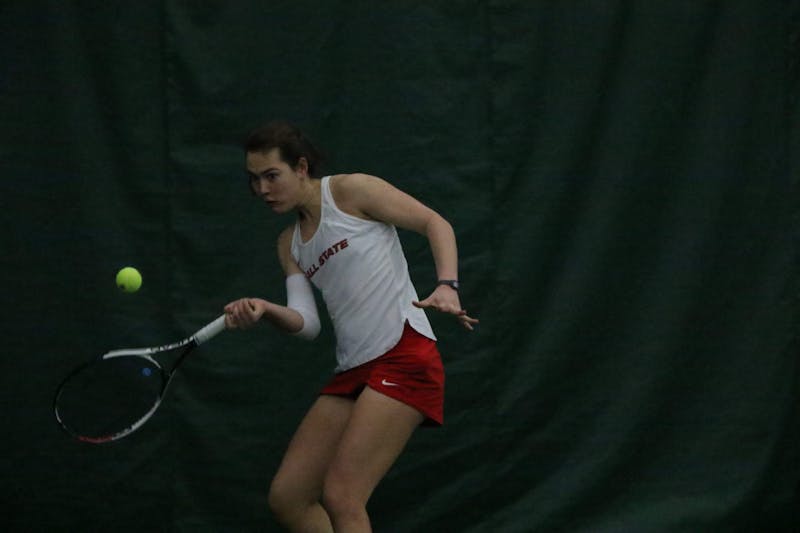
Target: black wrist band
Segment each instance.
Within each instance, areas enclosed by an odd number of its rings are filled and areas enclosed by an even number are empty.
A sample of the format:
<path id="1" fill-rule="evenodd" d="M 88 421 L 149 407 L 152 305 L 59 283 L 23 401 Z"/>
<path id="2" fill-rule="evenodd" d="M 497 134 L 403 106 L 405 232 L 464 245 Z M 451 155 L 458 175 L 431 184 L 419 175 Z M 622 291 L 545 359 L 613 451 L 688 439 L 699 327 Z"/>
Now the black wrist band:
<path id="1" fill-rule="evenodd" d="M 437 286 L 440 285 L 446 285 L 457 291 L 459 290 L 459 284 L 458 280 L 438 280 L 437 282 Z"/>

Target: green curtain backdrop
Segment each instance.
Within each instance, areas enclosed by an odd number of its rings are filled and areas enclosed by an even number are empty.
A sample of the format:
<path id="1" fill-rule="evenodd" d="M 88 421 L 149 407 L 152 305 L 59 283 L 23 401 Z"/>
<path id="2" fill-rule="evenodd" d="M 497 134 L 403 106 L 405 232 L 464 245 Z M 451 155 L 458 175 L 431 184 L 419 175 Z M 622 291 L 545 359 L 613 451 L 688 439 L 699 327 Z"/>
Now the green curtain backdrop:
<path id="1" fill-rule="evenodd" d="M 328 172 L 362 171 L 382 176 L 442 213 L 457 229 L 463 306 L 482 321 L 472 334 L 445 317 L 431 315 L 447 370 L 446 425 L 419 431 L 369 503 L 376 532 L 617 532 L 794 531 L 800 522 L 798 198 L 800 11 L 797 1 L 622 1 L 292 2 L 236 1 L 68 2 L 11 0 L 0 5 L 0 221 L 2 225 L 3 359 L 2 530 L 7 531 L 278 531 L 266 505 L 266 490 L 292 432 L 334 367 L 333 336 L 327 317 L 319 340 L 309 344 L 268 329 L 225 333 L 193 354 L 182 368 L 156 418 L 123 442 L 98 447 L 72 442 L 56 428 L 50 404 L 57 383 L 72 366 L 112 348 L 162 344 L 184 336 L 214 318 L 230 299 L 256 295 L 282 302 L 284 289 L 274 241 L 292 217 L 275 216 L 248 193 L 239 142 L 249 129 L 276 116 L 299 122 L 326 151 Z M 401 231 L 413 279 L 422 294 L 432 290 L 435 274 L 425 239 Z M 121 294 L 113 284 L 115 272 L 127 264 L 141 269 L 145 284 L 137 294 Z"/>

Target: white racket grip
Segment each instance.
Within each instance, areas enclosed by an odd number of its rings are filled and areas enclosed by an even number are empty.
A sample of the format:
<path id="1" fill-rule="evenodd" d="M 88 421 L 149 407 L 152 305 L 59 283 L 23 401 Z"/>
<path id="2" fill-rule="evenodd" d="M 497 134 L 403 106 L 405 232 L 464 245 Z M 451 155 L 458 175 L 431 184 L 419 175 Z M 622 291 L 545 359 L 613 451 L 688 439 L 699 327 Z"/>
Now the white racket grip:
<path id="1" fill-rule="evenodd" d="M 226 329 L 225 324 L 225 316 L 224 314 L 219 317 L 196 332 L 193 337 L 198 345 L 205 343 Z"/>

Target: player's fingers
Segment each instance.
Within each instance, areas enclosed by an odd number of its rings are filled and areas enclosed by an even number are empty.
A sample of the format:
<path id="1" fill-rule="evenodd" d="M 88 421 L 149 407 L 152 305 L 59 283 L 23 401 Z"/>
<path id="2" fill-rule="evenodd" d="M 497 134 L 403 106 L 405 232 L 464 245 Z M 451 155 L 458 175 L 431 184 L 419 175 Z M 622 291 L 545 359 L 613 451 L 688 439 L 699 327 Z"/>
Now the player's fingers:
<path id="1" fill-rule="evenodd" d="M 449 304 L 445 304 L 436 308 L 439 310 L 446 313 L 451 314 L 458 316 L 462 316 L 466 313 L 460 306 Z"/>
<path id="2" fill-rule="evenodd" d="M 255 322 L 257 309 L 252 299 L 248 299 L 243 302 L 243 316 L 247 323 L 251 324 Z"/>
<path id="3" fill-rule="evenodd" d="M 235 315 L 239 313 L 242 306 L 243 299 L 239 299 L 226 305 L 224 309 L 227 314 Z"/>
<path id="4" fill-rule="evenodd" d="M 468 316 L 465 314 L 461 316 L 460 315 L 459 320 L 464 327 L 470 331 L 474 330 L 473 325 L 479 324 L 479 320 Z"/>
<path id="5" fill-rule="evenodd" d="M 415 307 L 422 308 L 422 309 L 429 308 L 438 309 L 438 307 L 433 303 L 432 302 L 430 298 L 426 299 L 418 302 L 412 301 L 412 303 Z"/>
<path id="6" fill-rule="evenodd" d="M 251 298 L 246 298 L 241 301 L 239 309 L 239 319 L 243 326 L 248 327 L 252 326 L 255 322 L 256 318 L 255 319 L 256 310 L 255 306 Z"/>
<path id="7" fill-rule="evenodd" d="M 230 314 L 233 327 L 241 329 L 249 327 L 252 323 L 252 319 L 250 315 L 249 308 L 248 299 L 240 299 L 233 303 Z"/>

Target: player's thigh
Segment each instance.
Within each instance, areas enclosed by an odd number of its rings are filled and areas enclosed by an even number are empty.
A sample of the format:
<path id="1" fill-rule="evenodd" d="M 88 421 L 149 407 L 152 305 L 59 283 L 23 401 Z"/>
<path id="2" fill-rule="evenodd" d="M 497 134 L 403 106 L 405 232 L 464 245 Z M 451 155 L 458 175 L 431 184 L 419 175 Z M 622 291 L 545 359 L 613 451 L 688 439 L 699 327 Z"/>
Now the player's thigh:
<path id="1" fill-rule="evenodd" d="M 351 415 L 325 479 L 326 497 L 345 493 L 365 504 L 374 489 L 401 453 L 414 431 L 424 419 L 423 415 L 416 409 L 367 387 L 356 401 Z"/>
<path id="2" fill-rule="evenodd" d="M 320 498 L 325 474 L 335 454 L 341 437 L 346 427 L 354 406 L 354 400 L 330 395 L 320 395 L 311 407 L 301 422 L 290 442 L 270 488 L 270 498 L 302 499 L 312 502 Z"/>

